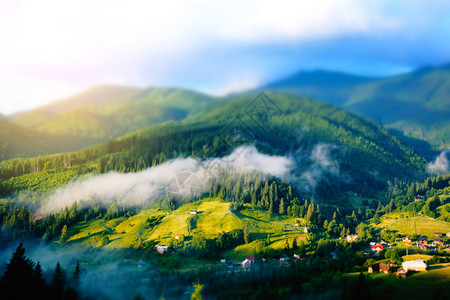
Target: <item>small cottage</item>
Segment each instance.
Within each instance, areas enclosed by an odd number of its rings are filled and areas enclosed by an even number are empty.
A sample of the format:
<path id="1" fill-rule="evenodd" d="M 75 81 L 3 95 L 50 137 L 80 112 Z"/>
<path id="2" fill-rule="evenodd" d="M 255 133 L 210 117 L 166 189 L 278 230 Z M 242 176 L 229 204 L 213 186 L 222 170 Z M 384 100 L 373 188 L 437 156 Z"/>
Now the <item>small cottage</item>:
<path id="1" fill-rule="evenodd" d="M 416 260 L 414 261 L 406 261 L 402 263 L 402 266 L 403 268 L 406 272 L 411 271 L 426 271 L 427 266 L 425 262 L 422 260 Z"/>
<path id="2" fill-rule="evenodd" d="M 376 245 L 372 245 L 372 251 L 379 253 L 380 252 L 384 249 L 384 246 L 383 245 L 375 244 Z"/>
<path id="3" fill-rule="evenodd" d="M 285 262 L 289 262 L 290 260 L 289 256 L 285 255 L 287 254 L 282 254 L 280 257 L 280 261 Z"/>
<path id="4" fill-rule="evenodd" d="M 388 274 L 392 273 L 392 270 L 389 264 L 381 263 L 379 265 L 380 272 L 385 272 L 383 273 Z"/>
<path id="5" fill-rule="evenodd" d="M 428 237 L 424 236 L 422 236 L 418 238 L 418 242 L 421 244 L 427 245 L 428 243 Z"/>
<path id="6" fill-rule="evenodd" d="M 444 245 L 444 241 L 443 239 L 439 239 L 435 238 L 434 240 L 433 238 L 433 245 L 436 246 L 440 246 Z"/>
<path id="7" fill-rule="evenodd" d="M 168 251 L 168 246 L 161 245 L 157 245 L 156 247 L 155 245 L 155 249 L 156 249 L 158 253 L 162 254 Z"/>
<path id="8" fill-rule="evenodd" d="M 140 268 L 144 267 L 146 264 L 142 259 L 137 262 L 137 267 Z"/>
<path id="9" fill-rule="evenodd" d="M 372 273 L 379 272 L 379 264 L 375 264 L 368 267 L 368 273 Z"/>
<path id="10" fill-rule="evenodd" d="M 401 266 L 397 271 L 397 277 L 400 278 L 406 278 L 407 273 Z"/>
<path id="11" fill-rule="evenodd" d="M 197 214 L 197 210 L 193 209 L 191 211 L 190 209 L 190 214 L 195 214 L 193 215 Z"/>

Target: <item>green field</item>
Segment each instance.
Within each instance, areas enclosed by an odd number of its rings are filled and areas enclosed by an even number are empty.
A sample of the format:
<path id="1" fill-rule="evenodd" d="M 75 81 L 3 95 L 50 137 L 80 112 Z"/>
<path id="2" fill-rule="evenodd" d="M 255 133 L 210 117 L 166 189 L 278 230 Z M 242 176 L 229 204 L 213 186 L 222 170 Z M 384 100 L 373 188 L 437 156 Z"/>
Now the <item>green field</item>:
<path id="1" fill-rule="evenodd" d="M 392 219 L 380 219 L 383 221 L 375 227 L 382 228 L 386 228 L 392 231 L 398 231 L 400 234 L 409 235 L 415 234 L 417 228 L 417 234 L 426 236 L 429 238 L 434 238 L 434 232 L 441 232 L 445 233 L 450 232 L 450 223 L 444 221 L 438 220 L 423 216 L 405 217 L 409 215 L 404 212 L 405 218 L 400 218 L 398 214 L 385 214 Z"/>
<path id="2" fill-rule="evenodd" d="M 242 229 L 246 223 L 249 227 L 251 242 L 225 251 L 220 255 L 234 261 L 241 261 L 247 256 L 253 255 L 263 247 L 263 242 L 270 234 L 270 243 L 268 247 L 274 249 L 284 249 L 287 237 L 290 245 L 296 236 L 302 236 L 306 242 L 308 234 L 303 233 L 304 226 L 295 227 L 296 220 L 301 224 L 304 220 L 268 212 L 257 208 L 244 207 L 244 209 L 237 211 L 230 210 L 231 203 L 221 201 L 220 199 L 213 199 L 205 199 L 195 203 L 185 204 L 170 213 L 156 208 L 147 209 L 129 218 L 122 217 L 106 221 L 102 219 L 78 223 L 68 229 L 69 237 L 67 244 L 72 245 L 81 244 L 86 246 L 101 247 L 108 249 L 117 249 L 131 247 L 135 249 L 147 241 L 152 241 L 163 244 L 168 244 L 175 236 L 204 235 L 209 238 L 215 238 L 222 231 L 227 232 L 237 229 Z M 158 258 L 160 265 L 173 265 L 175 259 L 180 267 L 189 269 L 198 264 L 195 259 L 181 259 L 176 255 Z M 198 218 L 196 228 L 189 233 L 187 229 L 187 219 L 191 216 L 190 209 L 196 209 Z M 148 227 L 147 218 L 163 217 L 160 223 L 154 227 Z M 104 236 L 108 238 L 105 244 Z"/>

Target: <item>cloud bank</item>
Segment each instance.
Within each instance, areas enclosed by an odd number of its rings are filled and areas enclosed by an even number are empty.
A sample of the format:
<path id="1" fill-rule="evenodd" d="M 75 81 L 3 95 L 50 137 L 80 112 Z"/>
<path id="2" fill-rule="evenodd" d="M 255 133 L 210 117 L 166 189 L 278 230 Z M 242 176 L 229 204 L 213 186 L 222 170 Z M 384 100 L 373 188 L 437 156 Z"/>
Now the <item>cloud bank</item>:
<path id="1" fill-rule="evenodd" d="M 107 206 L 115 202 L 120 205 L 129 206 L 138 206 L 150 204 L 157 199 L 170 193 L 186 195 L 194 189 L 201 193 L 205 191 L 205 182 L 208 177 L 215 176 L 218 169 L 225 167 L 232 167 L 241 172 L 256 170 L 266 174 L 281 177 L 286 176 L 291 170 L 293 163 L 291 159 L 280 156 L 272 156 L 259 153 L 254 146 L 240 146 L 229 155 L 222 158 L 211 159 L 204 161 L 192 158 L 175 159 L 137 173 L 124 173 L 111 172 L 106 174 L 80 179 L 62 188 L 57 189 L 45 202 L 38 214 L 44 214 L 57 213 L 61 208 L 69 207 L 75 203 L 82 206 L 97 201 Z"/>
<path id="2" fill-rule="evenodd" d="M 304 187 L 307 191 L 312 192 L 316 189 L 318 183 L 328 175 L 338 175 L 340 170 L 338 162 L 332 158 L 331 151 L 338 148 L 334 145 L 320 143 L 320 144 L 315 145 L 311 152 L 309 159 L 311 160 L 312 164 L 301 174 L 300 179 L 308 183 Z"/>
<path id="3" fill-rule="evenodd" d="M 427 171 L 432 174 L 445 174 L 450 172 L 450 163 L 448 157 L 450 154 L 450 149 L 449 149 L 442 151 L 440 154 L 434 161 L 427 164 Z"/>
<path id="4" fill-rule="evenodd" d="M 302 69 L 323 68 L 368 74 L 381 65 L 380 75 L 400 72 L 426 64 L 439 64 L 448 60 L 449 44 L 442 38 L 450 34 L 448 14 L 450 4 L 444 0 L 426 2 L 418 0 L 380 1 L 336 0 L 298 1 L 291 0 L 269 1 L 217 1 L 195 0 L 146 1 L 142 0 L 118 1 L 100 0 L 96 1 L 16 0 L 2 0 L 0 6 L 0 96 L 7 101 L 0 102 L 0 113 L 10 113 L 37 106 L 68 96 L 96 85 L 105 83 L 142 86 L 157 85 L 186 87 L 212 93 L 227 92 L 251 88 Z"/>

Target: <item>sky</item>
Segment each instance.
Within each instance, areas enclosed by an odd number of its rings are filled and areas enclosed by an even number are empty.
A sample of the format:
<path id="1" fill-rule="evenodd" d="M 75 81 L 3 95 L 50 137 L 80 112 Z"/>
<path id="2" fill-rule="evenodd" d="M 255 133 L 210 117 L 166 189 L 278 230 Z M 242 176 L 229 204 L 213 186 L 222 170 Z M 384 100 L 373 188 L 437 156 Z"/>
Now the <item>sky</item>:
<path id="1" fill-rule="evenodd" d="M 72 95 L 100 84 L 113 84 L 142 87 L 153 86 L 185 87 L 214 95 L 220 95 L 252 88 L 302 70 L 327 69 L 366 75 L 384 76 L 406 72 L 424 65 L 438 65 L 450 62 L 450 2 L 446 0 L 419 1 L 415 0 L 338 0 L 292 1 L 178 0 L 159 1 L 139 0 L 42 0 L 38 1 L 0 0 L 0 114 L 6 115 L 40 106 Z"/>

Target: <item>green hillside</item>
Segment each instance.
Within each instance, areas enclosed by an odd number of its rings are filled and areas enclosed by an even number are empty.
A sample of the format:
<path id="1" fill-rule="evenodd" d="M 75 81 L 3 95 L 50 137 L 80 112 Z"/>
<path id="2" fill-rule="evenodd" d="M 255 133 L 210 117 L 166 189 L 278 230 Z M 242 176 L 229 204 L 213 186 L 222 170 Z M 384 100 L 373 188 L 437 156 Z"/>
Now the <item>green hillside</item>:
<path id="1" fill-rule="evenodd" d="M 46 163 L 50 169 L 64 168 L 85 165 L 94 168 L 101 173 L 113 170 L 124 172 L 137 171 L 179 156 L 217 157 L 229 154 L 234 148 L 243 144 L 253 144 L 263 153 L 292 156 L 302 166 L 294 170 L 294 174 L 300 178 L 300 185 L 306 184 L 302 181 L 302 174 L 320 163 L 317 157 L 310 157 L 317 145 L 324 145 L 326 158 L 338 165 L 338 170 L 326 172 L 326 180 L 320 179 L 318 198 L 333 198 L 338 191 L 354 189 L 361 193 L 368 195 L 384 189 L 386 179 L 420 177 L 424 171 L 425 160 L 416 154 L 383 128 L 373 122 L 328 105 L 301 97 L 280 93 L 269 93 L 270 97 L 276 102 L 280 109 L 280 113 L 270 118 L 261 129 L 259 122 L 242 111 L 259 95 L 252 93 L 245 93 L 222 99 L 209 105 L 207 110 L 187 118 L 181 122 L 170 122 L 144 128 L 113 141 L 77 152 L 43 157 L 38 159 L 7 161 L 0 164 L 0 177 L 7 178 L 24 174 L 37 170 L 43 170 Z M 245 123 L 244 129 L 237 140 L 235 131 L 230 125 Z"/>
<path id="2" fill-rule="evenodd" d="M 419 216 L 403 218 L 399 218 L 399 214 L 386 214 L 385 216 L 390 219 L 384 219 L 381 223 L 377 225 L 380 228 L 385 228 L 391 231 L 398 231 L 398 233 L 405 235 L 415 235 L 417 230 L 417 235 L 422 236 L 426 236 L 430 239 L 434 238 L 434 232 L 441 232 L 445 233 L 450 232 L 450 223 L 434 219 L 424 216 Z"/>
<path id="3" fill-rule="evenodd" d="M 95 138 L 105 140 L 117 137 L 138 129 L 170 120 L 181 120 L 193 113 L 200 111 L 212 98 L 205 95 L 188 90 L 164 88 L 149 88 L 143 89 L 114 86 L 99 86 L 67 99 L 52 103 L 43 107 L 9 117 L 10 120 L 22 126 L 35 128 L 38 132 L 56 136 L 66 135 Z"/>
<path id="4" fill-rule="evenodd" d="M 67 244 L 71 246 L 80 245 L 98 247 L 103 247 L 107 249 L 132 248 L 139 248 L 146 244 L 151 245 L 157 244 L 168 245 L 173 244 L 176 238 L 188 242 L 192 236 L 205 236 L 210 239 L 217 238 L 220 232 L 230 232 L 234 230 L 242 230 L 245 224 L 249 225 L 251 237 L 255 242 L 238 246 L 223 252 L 224 257 L 243 260 L 247 256 L 251 255 L 261 247 L 259 239 L 265 240 L 269 233 L 270 239 L 269 249 L 284 249 L 286 237 L 290 240 L 300 236 L 308 240 L 308 234 L 303 233 L 302 229 L 285 231 L 285 224 L 293 225 L 297 222 L 295 218 L 270 213 L 257 208 L 253 209 L 249 208 L 238 211 L 230 210 L 230 203 L 220 201 L 220 199 L 204 199 L 195 203 L 184 204 L 170 213 L 157 208 L 146 209 L 131 217 L 123 217 L 106 220 L 102 219 L 80 222 L 68 228 Z M 196 209 L 198 213 L 195 228 L 189 231 L 187 229 L 187 220 L 194 215 L 189 214 L 191 209 Z M 156 220 L 160 220 L 153 226 L 149 225 L 149 220 Z"/>
<path id="5" fill-rule="evenodd" d="M 57 136 L 53 136 L 37 132 L 33 129 L 28 129 L 5 120 L 0 120 L 0 161 L 10 159 L 16 157 L 30 157 L 65 151 L 74 151 L 100 142 L 102 140 L 95 138 L 67 135 Z"/>
<path id="6" fill-rule="evenodd" d="M 348 110 L 368 117 L 387 127 L 399 130 L 409 137 L 425 140 L 438 149 L 450 147 L 450 102 L 448 98 L 450 94 L 450 65 L 423 68 L 413 72 L 397 76 L 377 79 L 361 77 L 341 73 L 321 71 L 306 73 L 301 73 L 277 82 L 266 85 L 265 88 L 269 89 L 286 91 L 306 96 L 339 106 Z"/>

